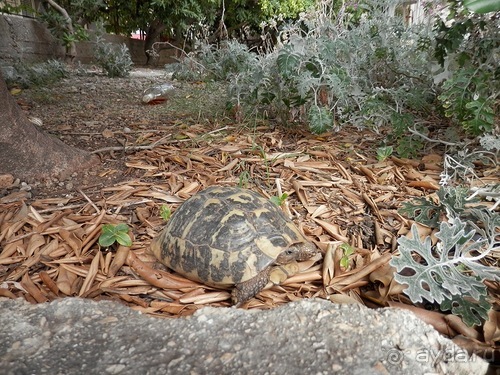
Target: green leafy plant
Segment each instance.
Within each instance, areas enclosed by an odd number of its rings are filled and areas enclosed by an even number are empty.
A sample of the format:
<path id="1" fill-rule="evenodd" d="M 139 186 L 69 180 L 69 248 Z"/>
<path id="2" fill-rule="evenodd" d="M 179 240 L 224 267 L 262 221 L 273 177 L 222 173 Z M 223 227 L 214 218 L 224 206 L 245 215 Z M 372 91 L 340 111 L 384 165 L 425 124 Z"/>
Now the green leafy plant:
<path id="1" fill-rule="evenodd" d="M 231 39 L 218 48 L 207 43 L 202 43 L 198 49 L 184 56 L 173 68 L 173 77 L 180 80 L 192 81 L 201 80 L 207 81 L 210 80 L 229 80 L 235 73 L 248 70 L 255 62 L 257 58 L 256 54 L 250 52 L 247 46 Z"/>
<path id="2" fill-rule="evenodd" d="M 52 1 L 44 3 L 48 5 L 44 11 L 38 14 L 38 18 L 45 22 L 52 35 L 59 40 L 66 49 L 66 57 L 72 61 L 76 56 L 77 53 L 76 42 L 80 41 L 89 40 L 89 35 L 84 26 L 89 24 L 99 17 L 97 10 L 99 9 L 98 0 L 91 0 L 84 5 L 82 1 L 76 0 L 71 5 L 68 3 L 62 5 Z M 90 8 L 94 8 L 93 12 Z M 76 23 L 74 20 L 78 20 Z"/>
<path id="3" fill-rule="evenodd" d="M 327 131 L 331 130 L 333 127 L 333 116 L 329 109 L 322 107 L 313 106 L 309 109 L 308 113 L 308 117 L 309 127 L 311 131 L 316 134 L 320 134 Z"/>
<path id="4" fill-rule="evenodd" d="M 498 95 L 496 92 L 492 93 L 490 91 L 491 82 L 495 80 L 492 71 L 471 68 L 469 69 L 462 69 L 454 72 L 452 77 L 445 82 L 442 87 L 442 92 L 438 97 L 442 104 L 446 116 L 457 120 L 467 132 L 473 135 L 479 135 L 493 130 L 495 122 L 495 101 Z"/>
<path id="5" fill-rule="evenodd" d="M 430 112 L 434 98 L 434 88 L 430 62 L 432 54 L 432 30 L 422 25 L 407 27 L 401 17 L 387 17 L 388 10 L 393 4 L 389 1 L 366 1 L 359 7 L 338 4 L 318 5 L 317 9 L 299 14 L 300 18 L 287 24 L 275 20 L 262 23 L 264 45 L 271 45 L 266 38 L 278 39 L 268 53 L 259 55 L 236 41 L 224 42 L 220 49 L 204 44 L 196 51 L 189 54 L 179 64 L 174 76 L 179 79 L 206 79 L 229 80 L 229 108 L 236 108 L 246 114 L 262 114 L 269 119 L 275 119 L 283 124 L 294 125 L 306 124 L 313 133 L 321 133 L 338 128 L 344 124 L 377 129 L 381 126 L 391 124 L 391 113 L 425 115 Z M 410 136 L 412 142 L 399 150 L 407 155 L 420 147 L 419 139 Z M 408 131 L 407 126 L 396 141 L 407 139 Z"/>
<path id="6" fill-rule="evenodd" d="M 402 207 L 397 211 L 401 214 L 413 219 L 418 222 L 424 225 L 431 227 L 437 227 L 441 217 L 443 210 L 441 206 L 436 204 L 430 200 L 425 198 L 416 198 L 411 202 L 403 202 Z"/>
<path id="7" fill-rule="evenodd" d="M 116 225 L 110 224 L 104 224 L 102 227 L 101 234 L 99 238 L 99 245 L 103 247 L 108 247 L 112 245 L 117 241 L 120 245 L 129 247 L 132 245 L 132 241 L 128 233 L 129 229 L 128 224 L 121 223 Z"/>
<path id="8" fill-rule="evenodd" d="M 467 211 L 465 205 L 467 201 L 470 203 L 476 203 L 478 200 L 468 198 L 469 192 L 469 188 L 457 186 L 459 187 L 440 187 L 436 194 L 438 199 L 438 203 L 426 198 L 416 198 L 409 202 L 404 202 L 398 212 L 403 215 L 413 219 L 419 223 L 432 228 L 437 228 L 440 222 L 444 219 L 445 215 L 449 217 L 460 217 L 463 219 L 468 219 L 472 213 L 478 212 L 475 210 L 471 210 Z"/>
<path id="9" fill-rule="evenodd" d="M 62 40 L 64 47 L 68 47 L 72 44 L 79 41 L 87 41 L 91 38 L 90 37 L 86 30 L 80 25 L 76 24 L 75 26 L 74 24 L 74 29 L 73 33 L 63 32 L 60 38 Z"/>
<path id="10" fill-rule="evenodd" d="M 489 13 L 487 11 L 498 10 L 498 2 L 478 1 L 467 1 L 449 0 L 448 4 L 449 14 L 447 20 L 437 19 L 435 23 L 436 41 L 435 56 L 442 67 L 442 74 L 448 74 L 448 78 L 442 82 L 438 98 L 442 104 L 445 115 L 461 125 L 469 134 L 478 135 L 493 131 L 498 119 L 498 98 L 499 94 L 498 73 L 498 54 L 500 50 L 500 19 L 496 13 Z M 479 14 L 469 11 L 468 8 L 485 14 Z"/>
<path id="11" fill-rule="evenodd" d="M 348 244 L 346 242 L 339 246 L 343 253 L 342 257 L 340 261 L 340 265 L 345 269 L 347 269 L 349 265 L 349 258 L 354 252 L 354 248 Z"/>
<path id="12" fill-rule="evenodd" d="M 389 135 L 389 141 L 396 144 L 395 150 L 399 156 L 407 158 L 415 157 L 423 147 L 423 143 L 420 137 L 414 134 L 408 134 L 408 129 L 413 127 L 415 120 L 414 116 L 409 113 L 402 113 L 392 112 L 390 116 L 390 120 L 392 128 L 392 131 Z M 419 130 L 426 134 L 426 129 L 420 128 Z"/>
<path id="13" fill-rule="evenodd" d="M 102 37 L 98 36 L 96 42 L 95 58 L 97 62 L 109 77 L 125 77 L 129 75 L 133 64 L 130 53 L 126 45 L 124 44 L 117 46 L 112 43 L 105 42 Z"/>
<path id="14" fill-rule="evenodd" d="M 160 215 L 164 221 L 168 221 L 170 218 L 172 214 L 170 207 L 166 206 L 167 205 L 162 205 L 160 208 Z"/>
<path id="15" fill-rule="evenodd" d="M 423 143 L 418 137 L 414 136 L 409 136 L 398 139 L 396 149 L 397 153 L 402 157 L 408 158 L 412 158 L 416 157 L 418 153 L 423 147 Z"/>
<path id="16" fill-rule="evenodd" d="M 377 149 L 377 159 L 379 162 L 383 162 L 392 155 L 393 151 L 393 147 L 391 146 L 382 146 Z"/>
<path id="17" fill-rule="evenodd" d="M 275 205 L 280 206 L 285 202 L 288 197 L 288 194 L 284 193 L 279 196 L 271 196 L 270 199 Z"/>
<path id="18" fill-rule="evenodd" d="M 4 2 L 0 3 L 0 13 L 18 15 L 22 14 L 26 16 L 27 15 L 33 16 L 36 12 L 35 9 L 30 5 L 32 4 L 24 4 L 19 2 L 15 5 L 13 5 L 17 2 L 11 2 L 14 4 L 8 4 L 10 3 L 4 1 Z"/>

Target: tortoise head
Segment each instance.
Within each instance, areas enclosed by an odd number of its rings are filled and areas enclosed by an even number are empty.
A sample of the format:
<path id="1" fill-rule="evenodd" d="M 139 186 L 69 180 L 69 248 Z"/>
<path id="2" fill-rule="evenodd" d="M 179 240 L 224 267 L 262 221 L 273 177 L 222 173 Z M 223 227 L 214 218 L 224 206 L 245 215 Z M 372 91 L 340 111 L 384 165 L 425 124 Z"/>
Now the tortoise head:
<path id="1" fill-rule="evenodd" d="M 303 242 L 295 243 L 281 252 L 276 259 L 276 264 L 281 265 L 288 264 L 295 261 L 304 261 L 309 259 L 317 253 L 317 249 L 313 243 L 306 241 L 308 242 Z"/>

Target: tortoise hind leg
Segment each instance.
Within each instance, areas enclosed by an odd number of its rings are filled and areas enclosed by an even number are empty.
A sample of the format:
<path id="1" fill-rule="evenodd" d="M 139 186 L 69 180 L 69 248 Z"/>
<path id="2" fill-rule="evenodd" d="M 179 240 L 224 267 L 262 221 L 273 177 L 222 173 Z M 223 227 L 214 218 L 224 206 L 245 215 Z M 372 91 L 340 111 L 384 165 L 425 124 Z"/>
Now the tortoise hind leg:
<path id="1" fill-rule="evenodd" d="M 270 266 L 268 268 L 252 278 L 248 280 L 235 285 L 234 289 L 232 291 L 232 303 L 238 307 L 261 291 L 267 284 L 269 280 L 269 277 L 271 270 Z"/>

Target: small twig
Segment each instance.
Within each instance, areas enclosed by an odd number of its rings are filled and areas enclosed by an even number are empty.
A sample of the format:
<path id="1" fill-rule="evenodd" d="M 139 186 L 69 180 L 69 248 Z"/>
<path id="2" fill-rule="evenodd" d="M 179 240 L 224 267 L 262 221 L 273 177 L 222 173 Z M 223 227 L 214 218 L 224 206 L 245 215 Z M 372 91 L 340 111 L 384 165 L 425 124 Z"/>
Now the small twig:
<path id="1" fill-rule="evenodd" d="M 75 132 L 53 131 L 49 131 L 50 134 L 59 135 L 75 135 L 94 136 L 98 136 L 102 135 L 102 132 Z M 151 133 L 164 133 L 165 131 L 166 130 L 152 129 L 143 129 L 139 130 L 121 131 L 120 130 L 112 132 L 114 133 L 121 134 L 130 134 Z"/>
<path id="2" fill-rule="evenodd" d="M 467 166 L 461 163 L 448 154 L 445 154 L 444 157 L 443 170 L 440 175 L 441 179 L 439 184 L 445 186 L 443 185 L 447 185 L 449 180 L 455 176 L 463 169 L 463 178 L 465 179 L 467 173 L 472 174 L 477 180 L 481 181 L 480 177 L 475 173 L 473 168 Z M 451 177 L 448 172 L 451 169 L 453 172 Z"/>
<path id="3" fill-rule="evenodd" d="M 77 190 L 91 205 L 96 211 L 97 214 L 100 214 L 101 211 L 100 210 L 94 203 L 81 189 L 77 189 Z"/>
<path id="4" fill-rule="evenodd" d="M 38 213 L 42 214 L 45 213 L 50 213 L 56 211 L 61 211 L 65 210 L 74 209 L 80 208 L 84 206 L 84 203 L 81 203 L 77 204 L 69 205 L 53 207 L 41 210 L 38 210 Z"/>
<path id="5" fill-rule="evenodd" d="M 138 150 L 150 150 L 161 144 L 166 143 L 164 138 L 170 137 L 172 133 L 168 134 L 168 135 L 149 145 L 139 146 L 115 146 L 107 147 L 95 150 L 90 153 L 92 154 L 105 152 L 112 151 L 125 151 L 123 152 Z"/>
<path id="6" fill-rule="evenodd" d="M 497 210 L 496 209 L 500 204 L 500 198 L 498 201 L 497 199 L 495 203 L 489 210 L 493 212 L 493 211 Z"/>
<path id="7" fill-rule="evenodd" d="M 457 146 L 458 144 L 459 143 L 454 143 L 441 140 L 438 140 L 432 139 L 417 131 L 416 129 L 408 127 L 409 132 L 415 135 L 419 136 L 429 142 L 434 143 L 439 143 L 450 146 Z"/>
<path id="8" fill-rule="evenodd" d="M 212 134 L 223 131 L 224 130 L 230 129 L 233 128 L 229 126 L 225 126 L 225 127 L 211 131 L 205 134 L 208 135 Z"/>
<path id="9" fill-rule="evenodd" d="M 485 197 L 491 197 L 495 202 L 493 206 L 488 209 L 492 212 L 495 211 L 498 206 L 500 205 L 500 192 L 492 191 L 493 190 L 488 190 L 485 188 L 474 187 L 470 189 L 475 192 L 469 197 L 464 199 L 467 201 L 471 201 L 474 197 L 478 196 Z"/>
<path id="10" fill-rule="evenodd" d="M 276 178 L 275 181 L 277 187 L 278 197 L 281 197 L 283 194 L 281 184 L 280 178 Z"/>
<path id="11" fill-rule="evenodd" d="M 469 197 L 464 199 L 467 201 L 470 200 L 476 196 L 479 195 L 479 196 L 488 197 L 500 197 L 500 192 L 489 191 L 489 190 L 476 187 L 471 188 L 471 190 L 475 192 Z"/>

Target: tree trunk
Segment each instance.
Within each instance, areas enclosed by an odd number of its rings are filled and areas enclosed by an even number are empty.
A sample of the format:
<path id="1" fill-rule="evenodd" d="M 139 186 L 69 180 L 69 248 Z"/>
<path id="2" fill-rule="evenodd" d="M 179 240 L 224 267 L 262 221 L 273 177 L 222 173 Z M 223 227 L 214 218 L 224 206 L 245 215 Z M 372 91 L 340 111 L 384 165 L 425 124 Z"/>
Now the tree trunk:
<path id="1" fill-rule="evenodd" d="M 146 65 L 150 65 L 155 59 L 155 52 L 158 52 L 152 50 L 153 45 L 157 40 L 166 27 L 164 23 L 158 19 L 153 20 L 148 28 L 146 35 L 144 47 L 144 51 L 147 58 Z"/>
<path id="2" fill-rule="evenodd" d="M 66 62 L 73 63 L 76 57 L 77 53 L 76 49 L 76 45 L 73 38 L 75 33 L 73 27 L 73 23 L 71 18 L 65 9 L 58 4 L 52 0 L 47 0 L 47 3 L 52 7 L 58 12 L 60 13 L 64 20 L 66 26 L 66 30 L 70 37 L 69 41 L 65 42 L 66 54 Z"/>
<path id="3" fill-rule="evenodd" d="M 0 174 L 11 174 L 15 177 L 27 182 L 32 182 L 54 177 L 64 179 L 70 176 L 73 172 L 82 170 L 98 163 L 98 158 L 85 151 L 74 148 L 65 144 L 55 137 L 44 133 L 37 126 L 30 122 L 9 93 L 3 78 L 0 74 L 0 133 Z"/>

